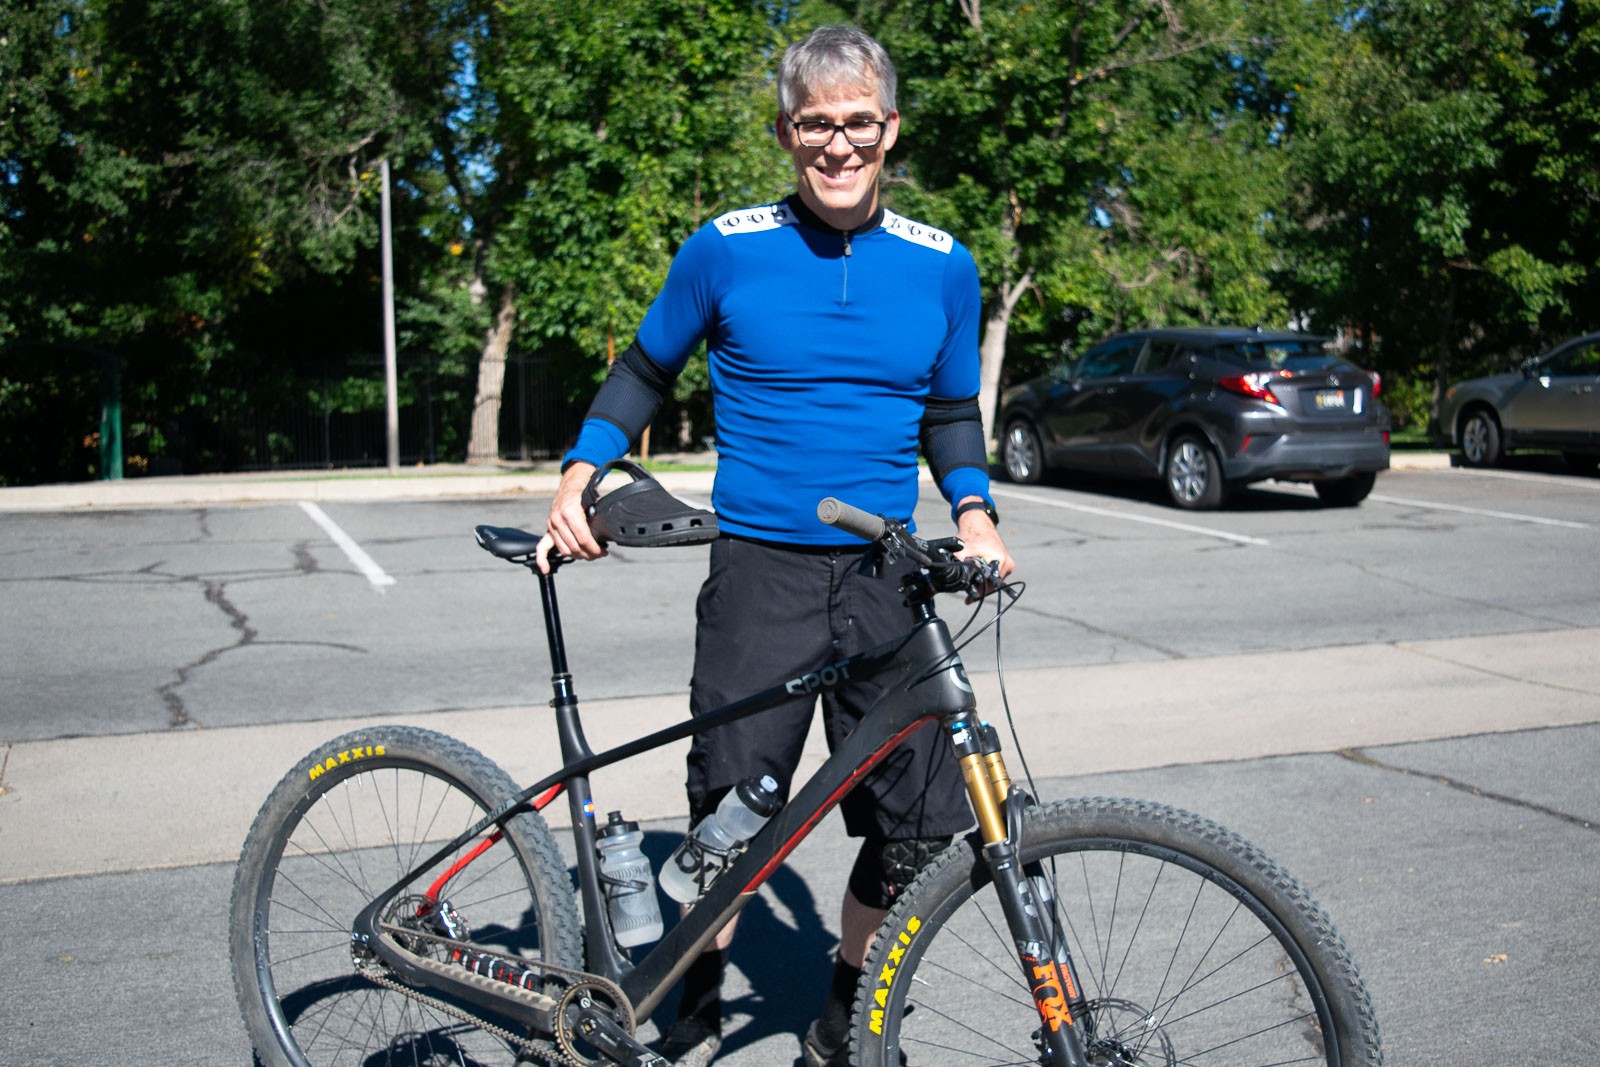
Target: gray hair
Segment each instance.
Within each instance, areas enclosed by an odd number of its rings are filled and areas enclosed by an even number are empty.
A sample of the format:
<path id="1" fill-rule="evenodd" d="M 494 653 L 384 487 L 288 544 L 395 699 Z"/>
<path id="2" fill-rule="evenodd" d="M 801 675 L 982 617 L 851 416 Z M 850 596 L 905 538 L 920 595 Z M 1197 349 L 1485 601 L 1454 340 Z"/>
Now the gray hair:
<path id="1" fill-rule="evenodd" d="M 825 90 L 875 88 L 885 116 L 894 111 L 897 79 L 894 67 L 882 45 L 863 31 L 851 26 L 823 26 L 787 49 L 780 64 L 778 75 L 778 96 L 780 109 L 790 115 L 802 108 L 810 98 Z"/>

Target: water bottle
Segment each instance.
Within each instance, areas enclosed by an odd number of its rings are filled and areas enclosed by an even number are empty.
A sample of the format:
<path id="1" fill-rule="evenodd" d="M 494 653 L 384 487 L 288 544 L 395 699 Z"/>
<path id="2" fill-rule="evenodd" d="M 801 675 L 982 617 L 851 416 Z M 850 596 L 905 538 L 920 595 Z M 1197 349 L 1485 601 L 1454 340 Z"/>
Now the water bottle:
<path id="1" fill-rule="evenodd" d="M 759 779 L 747 778 L 725 796 L 716 810 L 701 821 L 677 848 L 667 862 L 660 876 L 660 884 L 669 897 L 683 904 L 693 903 L 707 890 L 731 860 L 733 851 L 756 834 L 779 808 L 778 785 L 772 777 L 764 775 Z"/>
<path id="2" fill-rule="evenodd" d="M 654 889 L 654 880 L 649 858 L 639 849 L 644 835 L 635 822 L 625 821 L 619 811 L 609 813 L 608 823 L 599 830 L 597 840 L 600 876 L 605 892 L 610 920 L 617 943 L 624 947 L 632 947 L 659 939 L 663 932 L 663 920 Z"/>

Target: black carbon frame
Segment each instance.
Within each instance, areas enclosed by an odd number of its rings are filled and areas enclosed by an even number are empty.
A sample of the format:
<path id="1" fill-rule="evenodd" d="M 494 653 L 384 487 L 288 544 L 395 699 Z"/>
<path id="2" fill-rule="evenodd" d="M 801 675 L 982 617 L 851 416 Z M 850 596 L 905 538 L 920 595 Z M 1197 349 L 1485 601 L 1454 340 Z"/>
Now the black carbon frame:
<path id="1" fill-rule="evenodd" d="M 854 656 L 815 669 L 716 710 L 596 754 L 588 749 L 566 665 L 553 576 L 533 572 L 539 578 L 554 674 L 554 706 L 565 766 L 521 791 L 426 859 L 365 907 L 355 921 L 352 931 L 406 978 L 484 1003 L 483 991 L 411 968 L 405 959 L 390 952 L 378 934 L 378 919 L 390 901 L 419 875 L 468 842 L 530 807 L 530 801 L 558 787 L 567 793 L 574 835 L 587 949 L 586 969 L 618 983 L 639 1015 L 648 1015 L 700 952 L 816 826 L 865 774 L 914 732 L 936 719 L 959 722 L 976 709 L 974 695 L 946 625 L 931 610 L 932 591 L 925 583 L 908 597 L 916 621 L 907 635 Z M 691 910 L 636 963 L 629 963 L 611 939 L 595 849 L 594 810 L 587 776 L 597 770 L 730 722 L 767 711 L 800 695 L 815 695 L 859 680 L 876 682 L 883 693 L 855 729 L 766 825 Z M 509 1004 L 495 1005 L 507 1013 L 540 1024 Z"/>

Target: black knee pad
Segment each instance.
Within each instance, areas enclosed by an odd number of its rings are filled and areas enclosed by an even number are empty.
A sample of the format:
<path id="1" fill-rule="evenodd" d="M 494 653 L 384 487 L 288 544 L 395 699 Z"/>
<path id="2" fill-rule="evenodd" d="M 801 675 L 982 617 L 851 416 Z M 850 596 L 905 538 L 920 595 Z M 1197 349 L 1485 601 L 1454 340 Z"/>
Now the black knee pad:
<path id="1" fill-rule="evenodd" d="M 921 871 L 952 843 L 952 836 L 941 837 L 886 840 L 868 838 L 863 841 L 848 880 L 849 890 L 857 900 L 872 908 L 889 909 Z"/>

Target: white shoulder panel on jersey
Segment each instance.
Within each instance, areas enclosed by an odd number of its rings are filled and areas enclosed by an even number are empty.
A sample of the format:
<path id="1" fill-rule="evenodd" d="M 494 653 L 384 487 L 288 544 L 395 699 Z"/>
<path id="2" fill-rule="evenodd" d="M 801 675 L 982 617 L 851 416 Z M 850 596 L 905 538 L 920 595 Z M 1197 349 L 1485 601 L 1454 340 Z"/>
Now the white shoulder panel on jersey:
<path id="1" fill-rule="evenodd" d="M 947 254 L 951 251 L 955 240 L 946 232 L 905 218 L 885 209 L 882 225 L 888 233 L 905 240 Z"/>
<path id="2" fill-rule="evenodd" d="M 717 231 L 724 236 L 767 231 L 797 224 L 798 220 L 785 203 L 778 203 L 737 210 L 727 213 L 714 220 Z"/>

